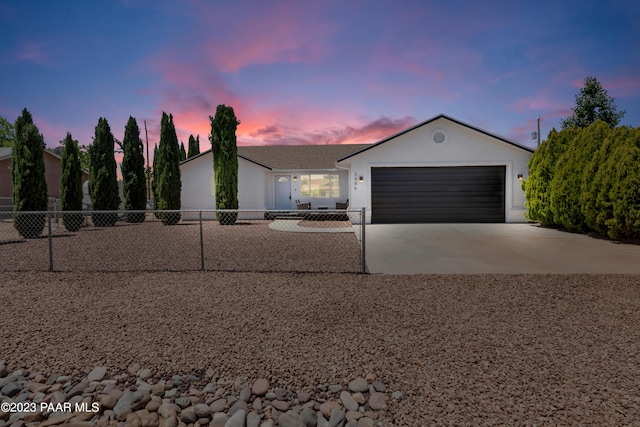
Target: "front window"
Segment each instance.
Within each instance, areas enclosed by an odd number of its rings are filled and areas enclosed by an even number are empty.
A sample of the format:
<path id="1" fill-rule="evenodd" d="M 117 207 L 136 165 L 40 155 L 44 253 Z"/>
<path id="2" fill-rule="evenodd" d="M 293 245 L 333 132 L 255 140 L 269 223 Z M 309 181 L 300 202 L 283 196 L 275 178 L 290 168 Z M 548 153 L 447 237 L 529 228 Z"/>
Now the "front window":
<path id="1" fill-rule="evenodd" d="M 339 175 L 335 174 L 309 174 L 300 176 L 300 186 L 301 196 L 315 198 L 336 198 L 340 197 L 339 179 Z"/>

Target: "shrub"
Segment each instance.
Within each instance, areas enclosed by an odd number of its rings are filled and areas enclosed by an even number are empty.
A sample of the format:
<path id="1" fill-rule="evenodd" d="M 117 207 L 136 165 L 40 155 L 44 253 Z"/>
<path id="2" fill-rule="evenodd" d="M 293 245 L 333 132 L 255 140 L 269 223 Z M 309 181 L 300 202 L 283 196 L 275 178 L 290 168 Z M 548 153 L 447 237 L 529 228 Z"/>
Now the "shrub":
<path id="1" fill-rule="evenodd" d="M 82 172 L 79 154 L 78 142 L 74 141 L 70 133 L 67 133 L 65 140 L 63 142 L 63 149 L 61 167 L 61 206 L 63 211 L 76 211 L 71 213 L 63 213 L 63 223 L 66 229 L 71 232 L 75 232 L 81 227 L 83 219 L 83 214 L 77 211 L 81 211 L 83 195 L 82 190 Z"/>
<path id="2" fill-rule="evenodd" d="M 135 118 L 129 117 L 125 130 L 123 142 L 123 159 L 121 167 L 123 182 L 123 190 L 125 201 L 125 209 L 141 211 L 146 209 L 146 197 L 147 189 L 144 168 L 143 144 L 140 138 L 140 132 Z M 126 221 L 136 223 L 144 221 L 145 215 L 144 211 L 143 212 L 127 213 Z"/>
<path id="3" fill-rule="evenodd" d="M 116 164 L 114 156 L 114 147 L 115 141 L 110 129 L 109 125 L 106 119 L 100 118 L 98 124 L 95 129 L 95 135 L 93 144 L 90 149 L 91 166 L 89 180 L 89 189 L 93 211 L 116 210 L 119 208 L 120 200 L 117 181 L 116 170 Z M 91 215 L 95 226 L 113 226 L 117 220 L 117 214 L 115 213 L 95 213 Z"/>
<path id="4" fill-rule="evenodd" d="M 15 123 L 16 138 L 12 156 L 12 178 L 13 190 L 12 195 L 14 207 L 14 226 L 22 237 L 29 238 L 35 238 L 41 235 L 44 228 L 46 216 L 45 214 L 24 214 L 19 212 L 37 211 L 42 212 L 46 211 L 48 206 L 47 187 L 45 176 L 44 155 L 45 142 L 37 127 L 33 123 L 33 119 L 26 107 Z"/>
<path id="5" fill-rule="evenodd" d="M 608 227 L 607 222 L 613 218 L 612 195 L 611 191 L 613 184 L 615 164 L 618 160 L 616 153 L 629 137 L 630 131 L 627 127 L 618 127 L 605 140 L 592 159 L 588 168 L 589 171 L 595 170 L 596 171 L 586 193 L 583 196 L 585 203 L 583 207 L 585 215 L 585 220 L 588 226 L 603 235 L 608 235 Z"/>
<path id="6" fill-rule="evenodd" d="M 181 206 L 181 181 L 179 165 L 180 151 L 172 115 L 168 115 L 163 112 L 161 127 L 160 143 L 154 158 L 154 191 L 157 210 L 179 210 Z M 162 213 L 158 215 L 165 225 L 173 225 L 179 222 L 181 217 L 179 213 Z"/>
<path id="7" fill-rule="evenodd" d="M 545 226 L 554 225 L 553 214 L 551 208 L 550 199 L 551 195 L 550 186 L 555 173 L 557 161 L 567 149 L 571 140 L 576 136 L 576 130 L 572 129 L 567 129 L 559 132 L 552 128 L 547 138 L 534 153 L 529 163 L 529 176 L 524 185 L 527 211 L 526 216 L 528 220 L 538 221 Z"/>
<path id="8" fill-rule="evenodd" d="M 605 138 L 610 132 L 610 127 L 605 123 L 598 120 L 586 128 L 578 130 L 575 136 L 570 142 L 565 152 L 558 158 L 554 175 L 550 185 L 550 207 L 553 214 L 553 223 L 575 232 L 582 232 L 587 230 L 587 225 L 585 221 L 581 200 L 585 200 L 582 194 L 582 186 L 584 171 L 597 150 L 602 146 Z"/>
<path id="9" fill-rule="evenodd" d="M 214 118 L 210 116 L 211 126 L 211 138 L 213 157 L 213 163 L 215 186 L 216 210 L 238 210 L 238 168 L 237 151 L 236 130 L 239 123 L 232 107 L 224 105 L 218 105 Z M 219 222 L 223 225 L 233 225 L 237 219 L 237 212 L 225 212 L 218 215 Z"/>

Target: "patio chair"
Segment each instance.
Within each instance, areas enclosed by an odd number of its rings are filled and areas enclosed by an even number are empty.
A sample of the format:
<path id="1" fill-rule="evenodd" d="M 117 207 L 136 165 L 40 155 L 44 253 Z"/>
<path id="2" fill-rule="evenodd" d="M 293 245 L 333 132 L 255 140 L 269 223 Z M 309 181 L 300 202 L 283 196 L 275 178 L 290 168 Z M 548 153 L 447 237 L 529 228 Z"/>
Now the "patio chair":
<path id="1" fill-rule="evenodd" d="M 311 208 L 311 203 L 309 202 L 300 202 L 298 199 L 296 202 L 297 209 L 300 210 L 310 210 Z"/>
<path id="2" fill-rule="evenodd" d="M 349 200 L 348 198 L 347 201 L 343 203 L 341 202 L 336 202 L 336 206 L 335 209 L 338 210 L 345 210 L 348 208 Z"/>

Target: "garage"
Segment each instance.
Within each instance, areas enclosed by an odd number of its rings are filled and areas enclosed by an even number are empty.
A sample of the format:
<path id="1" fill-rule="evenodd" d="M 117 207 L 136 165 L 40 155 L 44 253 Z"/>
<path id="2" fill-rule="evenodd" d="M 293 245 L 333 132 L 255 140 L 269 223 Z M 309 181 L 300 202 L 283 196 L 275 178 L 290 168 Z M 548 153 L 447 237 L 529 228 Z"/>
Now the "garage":
<path id="1" fill-rule="evenodd" d="M 458 167 L 371 167 L 371 223 L 500 223 L 505 222 L 505 166 L 462 166 Z"/>

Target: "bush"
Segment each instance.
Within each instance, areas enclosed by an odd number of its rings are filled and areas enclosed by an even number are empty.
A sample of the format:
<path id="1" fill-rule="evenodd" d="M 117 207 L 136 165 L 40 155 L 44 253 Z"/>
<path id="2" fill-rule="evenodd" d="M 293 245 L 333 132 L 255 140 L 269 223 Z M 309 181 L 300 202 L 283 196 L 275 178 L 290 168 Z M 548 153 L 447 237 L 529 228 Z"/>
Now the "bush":
<path id="1" fill-rule="evenodd" d="M 612 198 L 616 197 L 611 192 L 613 185 L 615 163 L 618 161 L 616 153 L 619 149 L 629 137 L 630 130 L 625 127 L 619 127 L 614 130 L 604 142 L 592 159 L 589 166 L 589 171 L 595 170 L 596 171 L 587 191 L 583 196 L 585 200 L 585 204 L 583 208 L 587 225 L 592 229 L 603 235 L 608 235 L 608 227 L 607 223 L 613 218 Z"/>
<path id="2" fill-rule="evenodd" d="M 550 207 L 553 214 L 553 221 L 555 225 L 559 225 L 570 231 L 581 232 L 588 230 L 584 215 L 581 201 L 585 199 L 582 193 L 582 185 L 584 173 L 595 152 L 599 149 L 610 132 L 610 127 L 605 123 L 598 120 L 586 128 L 578 130 L 575 136 L 570 142 L 564 154 L 558 158 L 554 175 L 550 185 Z"/>
<path id="3" fill-rule="evenodd" d="M 67 133 L 65 140 L 62 142 L 64 147 L 63 149 L 61 167 L 61 206 L 63 211 L 81 211 L 83 195 L 82 192 L 82 173 L 79 155 L 79 151 L 78 142 L 73 140 L 71 134 Z M 63 223 L 66 229 L 71 232 L 75 232 L 81 227 L 83 219 L 82 213 L 75 212 L 73 213 L 63 213 Z"/>
<path id="4" fill-rule="evenodd" d="M 168 115 L 163 112 L 161 127 L 160 143 L 154 159 L 155 168 L 154 173 L 155 180 L 154 185 L 156 208 L 159 210 L 179 210 L 181 206 L 181 181 L 179 165 L 180 159 L 180 151 L 172 115 Z M 159 213 L 159 217 L 165 225 L 173 225 L 179 222 L 181 217 L 179 213 Z"/>
<path id="5" fill-rule="evenodd" d="M 611 189 L 611 207 L 612 217 L 606 223 L 608 236 L 613 239 L 624 237 L 633 237 L 640 236 L 640 147 L 633 144 L 626 144 L 616 151 L 614 163 L 613 182 Z M 640 130 L 636 129 L 635 134 L 640 138 Z"/>
<path id="6" fill-rule="evenodd" d="M 100 118 L 98 124 L 95 129 L 95 135 L 93 144 L 90 149 L 91 166 L 89 180 L 89 188 L 92 204 L 92 210 L 96 211 L 115 210 L 119 208 L 120 200 L 117 181 L 116 170 L 116 164 L 114 156 L 114 147 L 115 141 L 110 129 L 109 125 L 106 119 Z M 92 213 L 92 219 L 95 226 L 113 226 L 117 220 L 117 213 Z"/>
<path id="7" fill-rule="evenodd" d="M 559 132 L 552 128 L 549 134 L 547 140 L 543 141 L 539 149 L 535 151 L 529 163 L 529 176 L 524 184 L 526 201 L 525 205 L 527 209 L 526 216 L 528 220 L 537 221 L 546 226 L 554 225 L 553 211 L 551 209 L 551 193 L 550 186 L 554 176 L 558 158 L 562 156 L 569 146 L 571 140 L 575 137 L 576 133 L 575 129 L 569 129 Z"/>
<path id="8" fill-rule="evenodd" d="M 146 207 L 147 188 L 144 170 L 144 159 L 142 142 L 139 136 L 140 132 L 135 118 L 129 117 L 125 130 L 123 142 L 123 160 L 121 166 L 123 182 L 123 190 L 125 201 L 125 210 L 145 211 Z M 145 212 L 137 212 L 133 213 L 127 213 L 126 220 L 129 222 L 138 223 L 144 221 L 145 217 Z"/>
<path id="9" fill-rule="evenodd" d="M 215 187 L 216 209 L 221 210 L 238 210 L 238 166 L 237 151 L 236 130 L 239 123 L 235 115 L 233 108 L 225 105 L 218 105 L 214 118 L 210 116 L 211 128 L 211 133 L 210 137 L 212 146 Z M 237 212 L 218 213 L 218 219 L 221 225 L 233 225 L 237 218 Z"/>
<path id="10" fill-rule="evenodd" d="M 28 110 L 24 109 L 21 116 L 15 122 L 16 138 L 12 158 L 12 177 L 13 191 L 12 195 L 15 213 L 14 218 L 14 226 L 22 237 L 33 238 L 40 236 L 44 229 L 46 214 L 23 214 L 19 212 L 37 211 L 41 212 L 46 211 L 48 207 L 47 186 L 45 177 L 44 154 L 45 142 L 37 127 L 33 123 L 32 117 Z"/>

